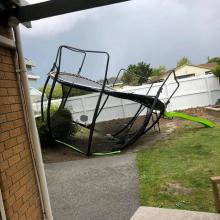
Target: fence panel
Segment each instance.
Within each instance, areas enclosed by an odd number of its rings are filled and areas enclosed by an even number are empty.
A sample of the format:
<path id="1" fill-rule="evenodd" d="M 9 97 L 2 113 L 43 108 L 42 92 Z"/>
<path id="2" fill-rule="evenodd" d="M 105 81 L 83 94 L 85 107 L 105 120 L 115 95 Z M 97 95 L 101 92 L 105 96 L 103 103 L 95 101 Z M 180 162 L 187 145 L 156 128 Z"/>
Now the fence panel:
<path id="1" fill-rule="evenodd" d="M 168 111 L 178 110 L 196 107 L 211 105 L 215 104 L 220 97 L 220 87 L 219 80 L 213 74 L 201 76 L 188 78 L 179 80 L 180 84 L 179 88 L 171 100 L 171 101 L 167 108 Z M 140 105 L 129 100 L 124 100 L 112 97 L 109 98 L 102 112 L 99 116 L 97 120 L 98 122 L 121 118 L 125 118 L 133 116 L 139 106 Z M 74 120 L 81 122 L 79 117 L 82 115 L 88 115 L 88 123 L 91 123 L 94 111 L 99 94 L 94 93 L 92 94 L 69 98 L 66 104 L 66 106 L 72 113 Z M 175 89 L 176 85 L 175 81 L 171 80 L 166 83 L 159 98 L 165 103 L 166 101 Z M 150 86 L 148 83 L 147 85 L 137 86 L 133 88 L 125 89 L 120 89 L 123 91 L 139 94 L 146 94 Z M 155 83 L 150 91 L 149 95 L 156 95 L 156 94 L 162 83 Z M 59 103 L 61 100 L 54 100 L 53 103 Z M 106 97 L 104 94 L 102 101 L 102 104 Z M 141 113 L 145 114 L 146 110 Z"/>

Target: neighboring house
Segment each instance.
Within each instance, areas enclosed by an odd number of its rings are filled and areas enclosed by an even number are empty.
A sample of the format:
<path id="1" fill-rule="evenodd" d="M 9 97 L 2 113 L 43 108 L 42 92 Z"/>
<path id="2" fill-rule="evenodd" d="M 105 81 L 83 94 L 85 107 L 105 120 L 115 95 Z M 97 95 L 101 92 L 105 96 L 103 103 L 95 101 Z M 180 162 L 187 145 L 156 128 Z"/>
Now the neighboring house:
<path id="1" fill-rule="evenodd" d="M 41 100 L 42 92 L 41 92 L 38 90 L 32 87 L 29 88 L 29 89 L 32 102 L 40 102 Z"/>
<path id="2" fill-rule="evenodd" d="M 116 89 L 122 87 L 123 83 L 119 77 L 116 81 L 116 77 L 111 77 L 107 79 L 107 86 L 112 87 L 114 87 Z M 103 80 L 98 80 L 99 83 L 103 83 Z"/>
<path id="3" fill-rule="evenodd" d="M 32 60 L 25 58 L 25 62 L 28 76 L 29 87 L 31 98 L 31 99 L 33 103 L 40 102 L 42 93 L 38 90 L 36 89 L 37 85 L 37 80 L 41 77 L 33 73 L 32 68 L 35 67 L 36 67 L 36 65 Z"/>
<path id="4" fill-rule="evenodd" d="M 40 76 L 37 75 L 32 72 L 32 68 L 35 67 L 36 67 L 36 65 L 32 60 L 25 58 L 26 70 L 27 68 L 28 75 L 28 79 L 30 87 L 32 87 L 36 88 L 37 86 L 37 80 L 40 79 Z"/>
<path id="5" fill-rule="evenodd" d="M 186 78 L 197 76 L 204 75 L 212 73 L 212 69 L 213 69 L 218 65 L 215 63 L 207 63 L 209 64 L 192 65 L 188 65 L 188 64 L 178 67 L 174 69 L 177 77 L 177 79 L 181 79 Z M 156 78 L 153 79 L 155 80 L 163 80 L 167 77 L 171 70 L 168 70 L 160 76 Z M 172 74 L 171 76 L 169 79 L 169 80 L 173 80 L 174 78 Z"/>

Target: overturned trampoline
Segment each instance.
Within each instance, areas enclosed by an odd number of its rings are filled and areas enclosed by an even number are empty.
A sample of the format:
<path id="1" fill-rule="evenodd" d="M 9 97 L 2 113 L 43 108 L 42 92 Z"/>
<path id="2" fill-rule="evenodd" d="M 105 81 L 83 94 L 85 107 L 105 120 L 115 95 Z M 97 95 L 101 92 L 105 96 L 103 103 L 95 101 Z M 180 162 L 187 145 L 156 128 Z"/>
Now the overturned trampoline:
<path id="1" fill-rule="evenodd" d="M 93 155 L 101 155 L 118 153 L 139 139 L 144 134 L 148 132 L 152 129 L 159 129 L 159 120 L 163 115 L 170 100 L 180 85 L 176 79 L 175 72 L 171 71 L 165 80 L 161 84 L 158 89 L 154 91 L 154 95 L 149 95 L 153 87 L 153 82 L 144 94 L 137 94 L 126 91 L 118 91 L 109 86 L 107 79 L 110 55 L 107 52 L 99 51 L 84 50 L 64 45 L 59 47 L 54 63 L 48 75 L 43 89 L 41 103 L 41 110 L 42 120 L 46 120 L 49 132 L 53 140 L 78 152 L 88 156 Z M 69 135 L 69 137 L 64 140 L 56 137 L 56 135 L 52 128 L 51 109 L 52 97 L 56 84 L 60 84 L 62 88 L 62 99 L 59 106 L 59 109 L 68 108 L 68 101 L 73 88 L 88 92 L 96 95 L 97 99 L 93 104 L 94 108 L 91 115 L 91 118 L 88 122 L 88 116 L 86 112 L 78 119 L 73 116 L 72 124 L 77 124 L 81 129 L 81 134 L 75 136 Z M 115 120 L 108 120 L 108 115 L 105 115 L 106 121 L 103 123 L 111 125 L 108 131 L 108 125 L 103 129 L 102 124 L 99 120 L 105 110 L 105 107 L 111 99 L 118 100 L 131 102 L 136 105 L 129 117 L 122 119 L 122 123 L 117 123 L 117 112 Z M 97 54 L 105 57 L 104 79 L 101 82 L 90 79 L 81 73 L 86 61 L 88 54 Z M 64 49 L 72 53 L 78 53 L 82 56 L 78 67 L 76 73 L 67 73 L 62 70 L 63 54 Z M 164 103 L 159 99 L 160 95 L 167 80 L 171 75 L 172 73 L 177 84 L 169 98 Z M 46 113 L 45 110 L 45 91 L 51 79 L 52 82 L 46 107 Z M 114 84 L 119 76 L 125 69 L 121 69 L 118 73 L 116 78 Z M 74 105 L 70 112 L 74 115 Z"/>

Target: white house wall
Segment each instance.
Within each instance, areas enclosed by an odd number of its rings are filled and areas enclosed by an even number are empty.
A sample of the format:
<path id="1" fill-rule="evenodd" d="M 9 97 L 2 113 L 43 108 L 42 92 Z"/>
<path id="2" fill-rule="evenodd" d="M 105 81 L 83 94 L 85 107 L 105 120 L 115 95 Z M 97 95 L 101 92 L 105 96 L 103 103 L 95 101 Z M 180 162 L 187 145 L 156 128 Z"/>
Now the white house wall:
<path id="1" fill-rule="evenodd" d="M 175 69 L 176 76 L 180 76 L 194 74 L 196 75 L 194 76 L 205 75 L 207 71 L 210 71 L 210 69 L 198 67 L 196 66 L 185 65 L 181 67 Z M 172 74 L 170 78 L 169 79 L 169 80 L 173 80 L 174 78 Z"/>

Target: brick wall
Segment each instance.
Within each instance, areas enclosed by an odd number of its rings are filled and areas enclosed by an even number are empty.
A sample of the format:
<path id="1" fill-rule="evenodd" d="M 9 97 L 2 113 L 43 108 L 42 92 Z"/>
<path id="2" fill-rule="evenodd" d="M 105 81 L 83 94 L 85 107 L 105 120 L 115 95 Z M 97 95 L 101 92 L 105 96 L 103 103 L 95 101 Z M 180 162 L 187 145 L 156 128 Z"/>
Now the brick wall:
<path id="1" fill-rule="evenodd" d="M 36 180 L 33 164 L 31 157 L 30 148 L 26 131 L 24 116 L 21 101 L 21 94 L 19 93 L 18 82 L 15 71 L 15 66 L 13 62 L 13 52 L 9 50 L 0 47 L 0 187 L 1 187 L 4 204 L 7 219 L 43 219 L 42 216 L 39 193 Z M 0 24 L 0 34 L 9 37 L 10 33 L 9 29 Z"/>

